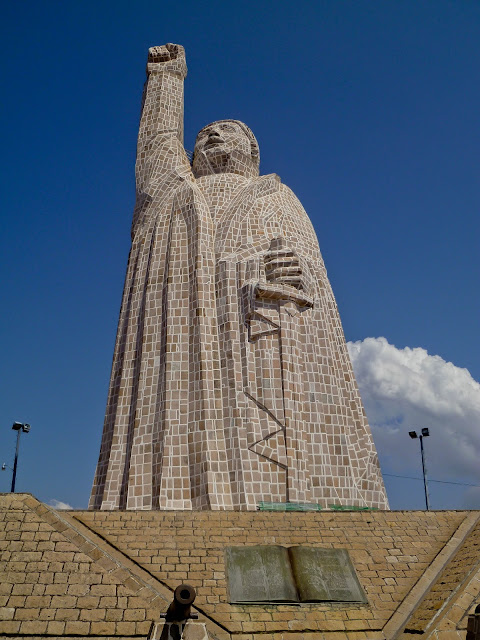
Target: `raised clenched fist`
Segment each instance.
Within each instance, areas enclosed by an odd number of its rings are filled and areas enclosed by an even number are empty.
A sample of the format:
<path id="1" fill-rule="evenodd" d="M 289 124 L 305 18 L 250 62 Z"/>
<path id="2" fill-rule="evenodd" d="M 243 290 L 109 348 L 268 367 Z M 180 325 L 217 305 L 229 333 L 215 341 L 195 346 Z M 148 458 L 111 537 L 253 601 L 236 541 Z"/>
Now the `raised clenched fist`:
<path id="1" fill-rule="evenodd" d="M 185 56 L 185 51 L 183 46 L 171 43 L 168 43 L 164 45 L 151 47 L 148 53 L 147 73 L 162 71 L 168 71 L 185 76 L 187 71 Z"/>
<path id="2" fill-rule="evenodd" d="M 179 57 L 185 56 L 184 49 L 181 45 L 169 43 L 164 45 L 151 47 L 148 54 L 148 62 L 163 62 L 176 59 Z"/>

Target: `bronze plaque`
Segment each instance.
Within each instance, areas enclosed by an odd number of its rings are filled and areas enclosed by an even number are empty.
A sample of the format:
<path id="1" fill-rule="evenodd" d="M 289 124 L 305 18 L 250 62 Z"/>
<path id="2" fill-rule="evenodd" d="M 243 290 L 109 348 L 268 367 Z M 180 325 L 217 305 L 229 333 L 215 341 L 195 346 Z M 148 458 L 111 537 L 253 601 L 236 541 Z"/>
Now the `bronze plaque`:
<path id="1" fill-rule="evenodd" d="M 366 596 L 358 580 L 347 550 L 343 549 L 324 549 L 298 546 L 289 548 L 289 553 L 294 576 L 301 601 L 318 602 L 332 601 L 343 602 L 367 602 Z"/>
<path id="2" fill-rule="evenodd" d="M 288 550 L 284 547 L 278 546 L 246 546 L 242 547 L 230 547 L 226 549 L 226 559 L 229 594 L 229 602 L 234 603 L 287 602 L 298 602 L 298 597 L 291 569 Z"/>

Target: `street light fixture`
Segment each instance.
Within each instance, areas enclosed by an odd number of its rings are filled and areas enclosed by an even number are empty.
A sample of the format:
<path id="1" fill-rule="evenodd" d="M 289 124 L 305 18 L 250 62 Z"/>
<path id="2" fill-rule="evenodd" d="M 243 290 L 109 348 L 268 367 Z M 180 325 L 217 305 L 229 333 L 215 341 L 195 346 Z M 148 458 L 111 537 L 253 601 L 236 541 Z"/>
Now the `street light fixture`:
<path id="1" fill-rule="evenodd" d="M 425 455 L 423 443 L 423 438 L 430 435 L 428 428 L 422 428 L 420 435 L 417 435 L 416 431 L 410 431 L 409 436 L 413 439 L 419 438 L 420 442 L 421 455 L 424 486 L 425 498 L 426 506 L 426 510 L 430 509 L 429 495 L 428 490 L 427 473 L 426 468 Z"/>
<path id="2" fill-rule="evenodd" d="M 27 433 L 30 431 L 30 424 L 26 423 L 21 423 L 17 421 L 13 423 L 12 430 L 18 431 L 17 432 L 16 447 L 14 464 L 12 476 L 11 492 L 14 493 L 15 491 L 15 486 L 18 460 L 20 439 L 20 435 L 22 432 Z"/>

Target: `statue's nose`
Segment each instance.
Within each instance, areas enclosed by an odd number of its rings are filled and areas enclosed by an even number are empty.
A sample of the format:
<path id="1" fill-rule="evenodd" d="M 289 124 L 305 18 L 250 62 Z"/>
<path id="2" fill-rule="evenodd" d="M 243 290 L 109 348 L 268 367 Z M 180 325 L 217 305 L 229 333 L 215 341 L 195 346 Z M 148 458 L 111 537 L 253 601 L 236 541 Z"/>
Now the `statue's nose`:
<path id="1" fill-rule="evenodd" d="M 219 133 L 216 131 L 210 131 L 208 138 L 209 136 L 209 138 L 214 137 L 219 137 Z"/>

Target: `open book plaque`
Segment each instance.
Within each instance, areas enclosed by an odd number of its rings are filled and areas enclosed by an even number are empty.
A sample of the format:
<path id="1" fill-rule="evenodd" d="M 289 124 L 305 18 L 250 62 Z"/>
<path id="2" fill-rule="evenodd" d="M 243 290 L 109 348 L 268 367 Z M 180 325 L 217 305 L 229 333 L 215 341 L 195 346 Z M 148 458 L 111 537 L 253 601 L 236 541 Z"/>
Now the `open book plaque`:
<path id="1" fill-rule="evenodd" d="M 229 602 L 234 603 L 250 603 L 327 602 L 352 602 L 367 603 L 366 596 L 358 580 L 346 549 L 326 549 L 298 546 L 288 548 L 280 546 L 245 546 L 226 548 L 227 571 L 229 590 Z"/>

